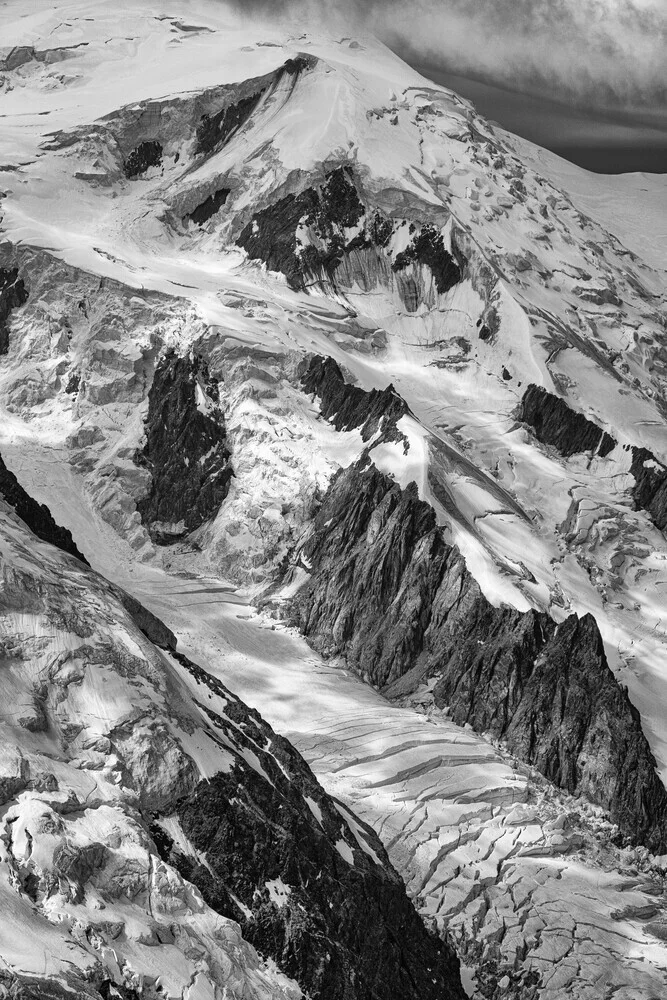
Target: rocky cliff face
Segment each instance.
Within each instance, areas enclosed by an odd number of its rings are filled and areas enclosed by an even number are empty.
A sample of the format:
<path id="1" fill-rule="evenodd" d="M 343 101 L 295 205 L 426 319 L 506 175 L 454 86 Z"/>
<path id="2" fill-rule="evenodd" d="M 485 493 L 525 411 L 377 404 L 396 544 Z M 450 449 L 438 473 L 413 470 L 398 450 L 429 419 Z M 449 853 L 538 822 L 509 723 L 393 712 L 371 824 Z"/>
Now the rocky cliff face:
<path id="1" fill-rule="evenodd" d="M 222 188 L 215 191 L 210 195 L 200 204 L 185 216 L 184 219 L 191 221 L 198 225 L 202 225 L 215 215 L 225 203 L 230 192 L 229 188 Z"/>
<path id="2" fill-rule="evenodd" d="M 37 503 L 22 487 L 13 473 L 8 470 L 0 455 L 0 497 L 11 507 L 37 537 L 54 545 L 86 563 L 87 561 L 75 544 L 71 532 L 56 523 L 46 505 Z"/>
<path id="3" fill-rule="evenodd" d="M 195 155 L 210 154 L 223 145 L 250 117 L 264 92 L 264 88 L 260 88 L 255 92 L 241 98 L 238 102 L 229 104 L 212 114 L 203 114 L 196 130 Z"/>
<path id="4" fill-rule="evenodd" d="M 149 470 L 152 478 L 151 491 L 136 505 L 155 543 L 165 544 L 183 537 L 216 514 L 229 489 L 229 480 L 233 474 L 226 442 L 225 424 L 219 405 L 217 382 L 210 377 L 206 363 L 198 356 L 180 357 L 170 349 L 157 365 L 149 394 L 149 403 L 146 421 L 146 444 L 136 459 Z"/>
<path id="5" fill-rule="evenodd" d="M 257 213 L 237 237 L 237 244 L 247 251 L 249 258 L 264 261 L 269 269 L 283 273 L 293 288 L 303 288 L 308 279 L 322 274 L 331 281 L 344 253 L 349 249 L 353 239 L 348 232 L 355 229 L 365 213 L 349 169 L 341 167 L 327 174 L 325 181 L 320 188 L 310 187 L 295 195 L 290 194 Z M 300 232 L 302 226 L 310 231 L 311 238 L 305 242 Z"/>
<path id="6" fill-rule="evenodd" d="M 464 259 L 457 261 L 447 248 L 441 231 L 429 224 L 418 224 L 404 218 L 391 219 L 378 210 L 369 209 L 362 200 L 352 168 L 346 164 L 327 173 L 321 185 L 308 187 L 297 194 L 289 194 L 257 212 L 236 237 L 237 244 L 247 251 L 249 258 L 263 261 L 269 269 L 283 273 L 293 289 L 301 289 L 317 282 L 337 288 L 360 286 L 366 290 L 379 282 L 391 287 L 395 284 L 401 300 L 409 311 L 415 311 L 421 302 L 429 298 L 430 290 L 420 288 L 424 282 L 422 267 L 430 278 L 436 296 L 444 294 L 462 279 Z"/>
<path id="7" fill-rule="evenodd" d="M 129 179 L 142 175 L 152 166 L 158 166 L 162 163 L 163 148 L 161 144 L 158 140 L 145 140 L 137 145 L 130 153 L 125 161 L 124 166 L 125 176 Z"/>
<path id="8" fill-rule="evenodd" d="M 447 544 L 431 507 L 419 499 L 414 484 L 405 491 L 371 465 L 358 464 L 337 474 L 300 552 L 310 574 L 291 604 L 292 619 L 317 649 L 328 655 L 343 654 L 348 664 L 390 696 L 411 691 L 426 677 L 438 678 L 434 690 L 437 704 L 449 706 L 454 721 L 505 740 L 511 750 L 561 787 L 604 806 L 624 835 L 661 851 L 667 842 L 667 795 L 655 771 L 655 762 L 635 711 L 608 666 L 598 628 L 591 616 L 570 618 L 559 627 L 544 613 L 492 607 L 468 572 L 458 551 Z"/>
<path id="9" fill-rule="evenodd" d="M 359 427 L 363 441 L 369 441 L 381 428 L 383 440 L 406 440 L 396 426 L 398 421 L 409 412 L 408 406 L 391 385 L 383 390 L 372 390 L 368 392 L 345 381 L 338 364 L 330 357 L 315 356 L 300 363 L 298 371 L 304 391 L 319 396 L 322 417 L 331 421 L 336 430 L 350 430 Z"/>
<path id="10" fill-rule="evenodd" d="M 201 686 L 202 700 L 213 690 L 225 703 L 225 718 L 202 702 L 223 744 L 234 742 L 255 770 L 246 769 L 241 781 L 235 769 L 200 783 L 192 793 L 175 802 L 172 808 L 197 855 L 188 857 L 158 825 L 154 834 L 162 856 L 198 887 L 210 907 L 240 923 L 245 937 L 263 954 L 272 956 L 282 970 L 302 985 L 309 996 L 361 1000 L 390 997 L 463 997 L 457 984 L 457 963 L 446 945 L 422 926 L 376 835 L 325 794 L 295 749 L 210 676 L 179 654 L 179 660 Z"/>
<path id="11" fill-rule="evenodd" d="M 667 526 L 667 467 L 657 460 L 653 454 L 646 449 L 634 447 L 632 451 L 632 459 L 631 472 L 635 479 L 635 485 L 631 491 L 633 499 L 637 507 L 646 510 L 657 527 L 664 531 Z"/>
<path id="12" fill-rule="evenodd" d="M 397 254 L 393 263 L 393 270 L 399 272 L 404 270 L 412 263 L 416 262 L 427 265 L 432 272 L 438 293 L 443 294 L 455 285 L 461 280 L 462 274 L 460 267 L 450 253 L 445 249 L 441 235 L 434 227 L 426 225 L 421 230 L 409 243 L 406 249 Z"/>
<path id="13" fill-rule="evenodd" d="M 7 321 L 12 310 L 18 308 L 28 300 L 28 293 L 23 280 L 20 276 L 17 268 L 6 268 L 0 267 L 0 355 L 7 353 L 9 345 L 9 333 Z"/>
<path id="14" fill-rule="evenodd" d="M 3 956 L 11 967 L 21 934 L 32 933 L 36 961 L 18 960 L 22 974 L 3 973 L 2 983 L 14 997 L 60 997 L 67 988 L 92 1000 L 138 996 L 158 1000 L 164 982 L 172 995 L 186 997 L 193 982 L 210 995 L 223 990 L 257 1000 L 294 1000 L 300 995 L 384 1000 L 386 996 L 463 1000 L 457 961 L 446 945 L 423 926 L 375 833 L 323 792 L 303 758 L 229 690 L 177 651 L 173 633 L 135 599 L 29 534 L 26 526 L 0 512 L 3 654 L 0 774 L 2 817 L 0 896 L 4 913 Z"/>
<path id="15" fill-rule="evenodd" d="M 553 446 L 565 457 L 584 452 L 592 452 L 604 458 L 616 447 L 616 442 L 611 436 L 581 414 L 570 409 L 563 399 L 550 393 L 542 387 L 532 384 L 525 391 L 518 410 L 518 419 L 529 425 L 540 442 Z"/>
<path id="16" fill-rule="evenodd" d="M 562 399 L 535 385 L 530 385 L 524 394 L 517 414 L 518 418 L 530 426 L 539 441 L 554 446 L 565 458 L 577 453 L 590 452 L 601 458 L 606 457 L 618 444 L 611 436 L 581 414 L 572 411 Z M 655 525 L 662 531 L 667 527 L 667 469 L 648 449 L 632 446 L 630 472 L 635 481 L 630 491 L 635 507 L 646 511 Z"/>

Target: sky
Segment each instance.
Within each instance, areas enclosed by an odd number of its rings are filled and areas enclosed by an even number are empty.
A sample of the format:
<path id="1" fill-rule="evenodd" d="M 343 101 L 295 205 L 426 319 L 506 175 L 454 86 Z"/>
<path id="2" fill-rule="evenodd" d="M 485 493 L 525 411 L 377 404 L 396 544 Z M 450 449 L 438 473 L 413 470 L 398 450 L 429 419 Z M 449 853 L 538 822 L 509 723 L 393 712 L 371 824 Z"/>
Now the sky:
<path id="1" fill-rule="evenodd" d="M 356 26 L 373 31 L 401 56 L 427 76 L 473 99 L 481 113 L 551 149 L 597 160 L 611 173 L 634 160 L 640 163 L 645 152 L 649 166 L 628 168 L 667 171 L 667 0 L 238 0 L 237 7 L 250 16 L 259 9 L 278 17 L 281 11 L 311 19 L 341 21 L 350 32 Z M 615 148 L 619 162 L 610 161 Z"/>

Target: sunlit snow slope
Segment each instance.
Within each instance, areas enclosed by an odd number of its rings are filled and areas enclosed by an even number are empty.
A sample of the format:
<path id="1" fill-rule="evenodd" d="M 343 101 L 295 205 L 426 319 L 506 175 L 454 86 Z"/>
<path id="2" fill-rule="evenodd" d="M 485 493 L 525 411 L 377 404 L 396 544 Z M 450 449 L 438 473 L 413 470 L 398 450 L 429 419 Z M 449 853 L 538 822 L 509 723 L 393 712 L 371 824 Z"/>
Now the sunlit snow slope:
<path id="1" fill-rule="evenodd" d="M 131 591 L 173 629 L 184 651 L 256 708 L 302 752 L 327 790 L 377 831 L 421 913 L 456 942 L 478 996 L 646 998 L 665 993 L 662 859 L 624 842 L 596 805 L 558 791 L 538 773 L 480 735 L 454 724 L 434 693 L 437 678 L 406 672 L 416 683 L 373 691 L 374 663 L 354 674 L 341 657 L 324 661 L 281 619 L 313 574 L 302 545 L 336 471 L 365 458 L 406 488 L 412 481 L 491 606 L 545 612 L 559 624 L 572 614 L 595 617 L 613 675 L 627 689 L 663 780 L 667 775 L 665 648 L 667 427 L 666 188 L 661 177 L 596 178 L 481 119 L 470 103 L 424 79 L 372 39 L 241 19 L 222 3 L 141 4 L 63 3 L 28 13 L 12 2 L 1 9 L 0 119 L 0 454 L 23 486 L 68 528 L 92 567 Z M 341 411 L 304 385 L 311 357 L 334 358 L 350 384 L 397 415 L 358 419 L 348 392 Z"/>

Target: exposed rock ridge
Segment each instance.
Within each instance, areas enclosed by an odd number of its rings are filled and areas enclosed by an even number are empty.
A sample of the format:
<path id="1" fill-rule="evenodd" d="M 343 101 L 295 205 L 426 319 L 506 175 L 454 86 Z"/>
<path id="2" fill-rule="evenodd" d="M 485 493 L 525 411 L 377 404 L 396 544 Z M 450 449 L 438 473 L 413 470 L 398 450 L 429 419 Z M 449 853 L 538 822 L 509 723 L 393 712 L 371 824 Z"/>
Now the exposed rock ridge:
<path id="1" fill-rule="evenodd" d="M 419 499 L 415 483 L 403 490 L 374 467 L 360 463 L 336 474 L 301 548 L 311 574 L 291 603 L 291 618 L 316 648 L 327 655 L 343 654 L 350 665 L 390 696 L 410 692 L 427 676 L 439 678 L 434 690 L 437 705 L 450 707 L 454 721 L 505 740 L 511 750 L 569 793 L 584 795 L 605 808 L 625 836 L 658 850 L 665 850 L 667 830 L 667 794 L 656 773 L 656 763 L 642 730 L 639 716 L 609 668 L 597 624 L 591 616 L 571 617 L 559 627 L 544 613 L 492 607 L 468 571 L 458 550 L 447 543 L 430 506 Z"/>
<path id="2" fill-rule="evenodd" d="M 174 803 L 174 812 L 198 857 L 184 855 L 155 821 L 152 832 L 162 856 L 199 889 L 207 903 L 216 911 L 241 923 L 244 937 L 304 988 L 309 996 L 342 1000 L 384 1000 L 388 997 L 441 1000 L 462 1000 L 457 960 L 447 945 L 423 926 L 376 834 L 358 819 L 348 823 L 344 812 L 325 794 L 298 751 L 218 681 L 179 653 L 173 654 L 202 687 L 202 704 L 224 745 L 233 746 L 242 766 L 200 782 L 193 792 Z M 209 691 L 225 700 L 224 719 L 209 706 Z"/>
<path id="3" fill-rule="evenodd" d="M 227 105 L 213 115 L 203 114 L 196 131 L 195 155 L 210 154 L 224 145 L 227 140 L 248 120 L 265 92 L 264 87 L 234 103 Z"/>
<path id="4" fill-rule="evenodd" d="M 20 276 L 17 268 L 0 268 L 0 355 L 7 354 L 9 345 L 9 333 L 7 321 L 12 310 L 21 306 L 28 300 L 28 294 L 23 280 Z"/>
<path id="5" fill-rule="evenodd" d="M 71 58 L 77 49 L 88 46 L 88 42 L 82 42 L 73 45 L 56 47 L 42 50 L 23 45 L 0 48 L 0 72 L 10 72 L 32 61 L 48 64 L 52 64 Z"/>
<path id="6" fill-rule="evenodd" d="M 44 150 L 65 150 L 77 147 L 83 169 L 76 171 L 76 177 L 98 185 L 114 184 L 125 178 L 132 180 L 145 174 L 150 167 L 161 166 L 168 173 L 178 164 L 186 171 L 219 151 L 245 126 L 251 127 L 251 120 L 263 97 L 272 95 L 283 79 L 288 78 L 286 99 L 288 99 L 300 75 L 317 63 L 312 56 L 295 56 L 266 74 L 230 84 L 221 84 L 188 95 L 135 102 L 121 107 L 91 123 L 50 133 L 43 145 Z M 34 50 L 23 49 L 11 56 L 12 61 L 21 58 L 24 62 Z"/>
<path id="7" fill-rule="evenodd" d="M 404 441 L 407 451 L 407 439 L 397 428 L 398 421 L 410 412 L 408 406 L 392 385 L 382 390 L 374 389 L 367 391 L 346 382 L 339 366 L 332 357 L 314 356 L 301 362 L 298 371 L 304 391 L 319 396 L 322 416 L 331 422 L 338 431 L 345 431 L 359 428 L 363 440 L 368 441 L 382 428 L 381 439 L 385 441 Z"/>
<path id="8" fill-rule="evenodd" d="M 4 499 L 37 537 L 56 546 L 87 564 L 85 556 L 80 552 L 73 539 L 70 531 L 58 525 L 46 505 L 40 504 L 31 497 L 20 484 L 15 475 L 8 469 L 0 455 L 0 498 Z"/>
<path id="9" fill-rule="evenodd" d="M 347 230 L 354 230 L 366 212 L 353 183 L 349 167 L 339 167 L 327 174 L 321 187 L 310 187 L 298 194 L 289 194 L 272 205 L 256 213 L 237 238 L 238 245 L 245 249 L 251 259 L 263 260 L 269 269 L 283 273 L 294 289 L 304 288 L 307 277 L 321 270 L 331 281 L 344 253 L 351 245 L 354 238 Z M 299 232 L 302 227 L 311 229 L 313 239 L 304 244 Z"/>
<path id="10" fill-rule="evenodd" d="M 152 477 L 151 491 L 136 505 L 153 540 L 159 544 L 167 544 L 185 536 L 216 514 L 229 489 L 229 482 L 233 474 L 227 445 L 225 424 L 219 405 L 217 381 L 210 376 L 206 362 L 198 355 L 180 357 L 172 349 L 158 362 L 149 394 L 149 403 L 146 421 L 146 444 L 135 460 L 149 469 Z"/>
<path id="11" fill-rule="evenodd" d="M 121 603 L 135 624 L 146 637 L 155 645 L 164 650 L 172 652 L 176 650 L 177 642 L 175 634 L 155 615 L 151 612 L 135 598 L 117 585 L 109 584 L 114 595 Z"/>
<path id="12" fill-rule="evenodd" d="M 570 409 L 562 398 L 548 392 L 544 387 L 531 384 L 526 390 L 521 401 L 517 418 L 529 425 L 540 442 L 553 446 L 565 457 L 584 452 L 592 452 L 601 457 L 607 456 L 613 449 L 617 443 L 611 436 L 581 414 Z"/>
<path id="13" fill-rule="evenodd" d="M 618 443 L 611 436 L 581 414 L 571 410 L 563 400 L 537 385 L 531 384 L 526 390 L 520 404 L 518 418 L 530 426 L 540 442 L 554 446 L 565 457 L 584 452 L 591 452 L 599 457 L 606 457 Z M 630 471 L 636 482 L 630 491 L 636 508 L 646 511 L 655 525 L 661 530 L 667 529 L 667 468 L 648 449 L 631 446 L 632 461 Z"/>
<path id="14" fill-rule="evenodd" d="M 195 155 L 209 155 L 223 147 L 242 126 L 249 120 L 267 89 L 270 80 L 274 85 L 285 74 L 295 78 L 293 85 L 300 74 L 314 66 L 316 61 L 313 57 L 300 55 L 286 61 L 262 86 L 258 86 L 249 94 L 211 114 L 203 114 L 196 130 Z"/>
<path id="15" fill-rule="evenodd" d="M 410 312 L 418 307 L 419 293 L 409 272 L 413 265 L 428 265 L 438 294 L 443 294 L 461 280 L 463 273 L 460 263 L 449 252 L 440 231 L 430 225 L 417 226 L 409 222 L 410 241 L 394 257 L 391 245 L 394 236 L 409 220 L 389 220 L 377 210 L 368 210 L 360 198 L 352 168 L 345 164 L 328 172 L 322 184 L 306 188 L 298 194 L 289 194 L 257 212 L 237 236 L 236 243 L 247 251 L 249 258 L 263 261 L 269 269 L 284 274 L 292 288 L 299 290 L 314 282 L 323 280 L 334 285 L 365 282 L 364 268 L 369 266 L 389 284 L 396 274 L 399 292 Z M 372 266 L 363 258 L 369 253 L 373 259 Z M 353 259 L 357 264 L 345 266 Z"/>

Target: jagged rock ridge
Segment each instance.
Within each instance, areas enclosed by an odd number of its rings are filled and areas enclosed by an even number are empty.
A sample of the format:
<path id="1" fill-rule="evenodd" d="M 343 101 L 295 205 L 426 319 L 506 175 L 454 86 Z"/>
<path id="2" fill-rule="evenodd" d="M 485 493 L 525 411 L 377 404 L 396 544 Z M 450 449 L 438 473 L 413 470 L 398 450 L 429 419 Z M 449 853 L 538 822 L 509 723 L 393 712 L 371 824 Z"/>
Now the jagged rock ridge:
<path id="1" fill-rule="evenodd" d="M 196 130 L 196 136 L 195 155 L 211 154 L 216 148 L 221 146 L 248 120 L 264 92 L 263 88 L 243 98 L 236 103 L 229 104 L 212 115 L 204 114 Z"/>
<path id="2" fill-rule="evenodd" d="M 219 405 L 217 381 L 210 376 L 206 362 L 198 355 L 180 357 L 170 349 L 158 363 L 149 394 L 149 404 L 146 422 L 146 444 L 136 457 L 138 463 L 146 466 L 151 471 L 152 483 L 150 493 L 137 504 L 138 510 L 154 541 L 164 545 L 183 537 L 216 514 L 228 491 L 232 473 L 224 421 Z"/>
<path id="3" fill-rule="evenodd" d="M 658 851 L 665 848 L 667 833 L 667 794 L 656 773 L 656 764 L 641 727 L 639 716 L 610 671 L 594 618 L 572 616 L 559 627 L 544 613 L 492 607 L 470 575 L 458 550 L 445 541 L 443 530 L 437 526 L 433 509 L 419 498 L 414 483 L 404 491 L 374 467 L 358 464 L 336 475 L 300 551 L 310 567 L 309 577 L 290 604 L 293 621 L 316 648 L 327 655 L 344 654 L 349 665 L 391 696 L 410 691 L 425 677 L 436 677 L 435 702 L 450 707 L 454 721 L 505 740 L 510 749 L 568 792 L 585 795 L 605 808 L 625 835 Z"/>
<path id="4" fill-rule="evenodd" d="M 54 545 L 86 563 L 87 561 L 76 545 L 69 530 L 57 524 L 47 506 L 36 501 L 24 490 L 13 473 L 8 469 L 0 455 L 0 498 L 4 499 L 37 537 Z"/>
<path id="5" fill-rule="evenodd" d="M 611 436 L 581 414 L 570 409 L 563 399 L 549 392 L 543 387 L 531 383 L 526 390 L 519 406 L 518 419 L 529 425 L 540 442 L 553 446 L 565 457 L 584 452 L 593 452 L 600 457 L 605 457 L 613 450 L 617 443 Z"/>
<path id="6" fill-rule="evenodd" d="M 391 385 L 384 389 L 367 391 L 346 382 L 338 364 L 332 357 L 313 356 L 300 364 L 298 371 L 304 391 L 319 396 L 322 416 L 331 422 L 337 430 L 350 430 L 359 427 L 363 441 L 369 441 L 381 427 L 383 440 L 407 440 L 397 427 L 397 422 L 410 411 L 407 405 Z"/>
<path id="7" fill-rule="evenodd" d="M 530 426 L 538 440 L 545 444 L 552 445 L 565 457 L 584 452 L 590 452 L 601 458 L 606 457 L 618 444 L 611 436 L 581 414 L 571 410 L 563 399 L 552 394 L 542 387 L 532 384 L 525 391 L 517 414 L 518 418 Z M 667 469 L 648 449 L 631 446 L 632 461 L 630 471 L 636 482 L 630 491 L 636 508 L 645 510 L 659 529 L 664 530 L 667 526 Z"/>

